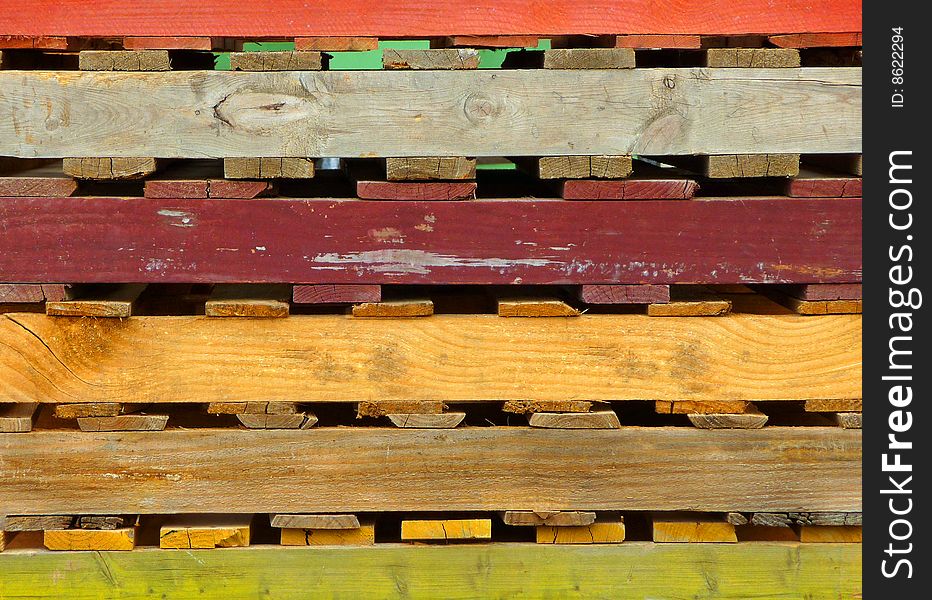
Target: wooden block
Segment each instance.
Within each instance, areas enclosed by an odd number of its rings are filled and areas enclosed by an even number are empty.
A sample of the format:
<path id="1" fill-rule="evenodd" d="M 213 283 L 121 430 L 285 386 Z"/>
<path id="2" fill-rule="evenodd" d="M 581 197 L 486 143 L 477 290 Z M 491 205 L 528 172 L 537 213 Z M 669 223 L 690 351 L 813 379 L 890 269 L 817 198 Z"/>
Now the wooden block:
<path id="1" fill-rule="evenodd" d="M 748 518 L 743 514 L 738 512 L 730 512 L 726 514 L 725 518 L 727 522 L 737 526 L 742 525 L 747 525 L 749 522 Z"/>
<path id="2" fill-rule="evenodd" d="M 542 179 L 585 179 L 591 177 L 612 179 L 626 177 L 632 173 L 632 161 L 630 156 L 550 156 L 535 158 L 516 158 L 512 159 L 519 167 Z"/>
<path id="3" fill-rule="evenodd" d="M 584 526 L 572 526 L 564 527 L 542 526 L 536 527 L 536 543 L 541 544 L 601 544 L 622 543 L 625 538 L 625 525 L 622 517 L 617 521 L 603 521 Z"/>
<path id="4" fill-rule="evenodd" d="M 411 299 L 407 300 L 397 300 L 372 303 L 365 303 L 355 304 L 352 308 L 352 316 L 357 317 L 395 318 L 402 317 L 420 317 L 433 315 L 433 302 L 428 299 Z"/>
<path id="5" fill-rule="evenodd" d="M 270 181 L 257 181 L 213 179 L 185 179 L 167 180 L 149 180 L 145 181 L 144 195 L 148 198 L 168 198 L 181 199 L 195 198 L 199 199 L 204 198 L 248 199 L 273 193 L 277 187 Z"/>
<path id="6" fill-rule="evenodd" d="M 420 414 L 438 414 L 442 413 L 445 407 L 443 402 L 435 401 L 396 400 L 398 401 L 368 401 L 360 402 L 357 406 L 357 418 L 370 417 L 378 417 L 387 416 L 391 414 L 405 414 L 409 415 Z"/>
<path id="7" fill-rule="evenodd" d="M 281 528 L 280 544 L 284 546 L 369 546 L 375 544 L 375 527 L 373 523 L 361 523 L 359 527 L 354 529 L 321 529 Z"/>
<path id="8" fill-rule="evenodd" d="M 799 538 L 801 543 L 856 543 L 860 544 L 862 541 L 862 527 L 858 526 L 804 526 L 799 528 Z"/>
<path id="9" fill-rule="evenodd" d="M 46 301 L 43 293 L 42 286 L 37 284 L 0 284 L 0 304 L 39 303 Z"/>
<path id="10" fill-rule="evenodd" d="M 132 316 L 133 305 L 145 289 L 147 284 L 125 284 L 97 291 L 88 292 L 87 297 L 78 297 L 74 299 L 50 302 L 46 302 L 46 314 L 50 316 L 84 317 L 125 318 Z"/>
<path id="11" fill-rule="evenodd" d="M 714 299 L 700 300 L 672 300 L 668 303 L 655 303 L 647 305 L 647 315 L 655 317 L 682 317 L 705 316 L 723 316 L 730 313 L 732 304 L 730 300 L 724 299 Z"/>
<path id="12" fill-rule="evenodd" d="M 589 401 L 575 400 L 547 400 L 543 401 L 521 400 L 512 400 L 504 403 L 502 411 L 507 412 L 521 414 L 544 413 L 549 412 L 572 413 L 588 413 L 592 408 L 594 403 Z"/>
<path id="13" fill-rule="evenodd" d="M 838 426 L 847 429 L 862 429 L 862 413 L 858 412 L 852 412 L 848 413 L 834 413 L 832 417 Z"/>
<path id="14" fill-rule="evenodd" d="M 52 529 L 67 529 L 71 527 L 75 517 L 68 515 L 49 515 L 45 516 L 41 515 L 10 515 L 0 520 L 0 530 L 11 532 L 34 531 L 42 531 Z"/>
<path id="15" fill-rule="evenodd" d="M 589 180 L 585 179 L 563 181 L 560 185 L 560 195 L 564 200 L 684 200 L 692 198 L 699 186 L 696 181 L 689 179 L 665 179 L 654 178 L 648 179 Z"/>
<path id="16" fill-rule="evenodd" d="M 86 158 L 63 158 L 63 170 L 65 174 L 80 179 L 110 180 L 115 179 L 140 179 L 151 175 L 164 166 L 165 162 L 154 158 L 127 158 L 123 157 L 101 158 L 84 157 Z"/>
<path id="17" fill-rule="evenodd" d="M 791 296 L 805 300 L 815 301 L 820 300 L 862 299 L 862 284 L 856 283 L 854 284 L 815 284 L 783 285 L 778 286 L 779 290 Z"/>
<path id="18" fill-rule="evenodd" d="M 560 527 L 585 527 L 593 524 L 596 519 L 596 513 L 585 511 L 503 511 L 500 515 L 504 523 L 511 526 L 546 526 L 555 528 Z"/>
<path id="19" fill-rule="evenodd" d="M 745 155 L 719 155 L 702 157 L 703 174 L 711 178 L 773 177 L 783 177 L 796 176 L 799 172 L 799 154 L 749 154 Z"/>
<path id="20" fill-rule="evenodd" d="M 81 417 L 107 417 L 116 416 L 126 412 L 132 412 L 132 410 L 126 411 L 123 403 L 113 402 L 100 402 L 96 403 L 88 403 L 56 404 L 54 413 L 57 418 L 70 419 Z"/>
<path id="21" fill-rule="evenodd" d="M 396 158 L 390 157 L 385 159 L 386 165 L 386 178 L 390 181 L 429 180 L 451 180 L 472 179 L 476 178 L 476 159 L 463 157 L 404 157 Z"/>
<path id="22" fill-rule="evenodd" d="M 419 413 L 397 414 L 388 414 L 386 415 L 395 426 L 401 428 L 424 429 L 451 429 L 456 427 L 463 421 L 466 416 L 464 412 L 449 412 L 451 413 L 428 414 Z"/>
<path id="23" fill-rule="evenodd" d="M 108 530 L 67 529 L 63 530 L 45 530 L 43 536 L 43 543 L 48 550 L 63 550 L 67 551 L 82 550 L 107 551 L 133 550 L 135 546 L 135 529 L 130 527 L 120 529 Z"/>
<path id="24" fill-rule="evenodd" d="M 271 526 L 277 528 L 328 530 L 336 530 L 357 529 L 361 526 L 358 517 L 353 514 L 272 514 L 270 520 Z"/>
<path id="25" fill-rule="evenodd" d="M 90 432 L 121 431 L 159 431 L 164 430 L 169 419 L 169 415 L 157 415 L 126 414 L 117 416 L 103 417 L 78 417 L 77 422 L 81 431 Z"/>
<path id="26" fill-rule="evenodd" d="M 620 422 L 615 412 L 610 410 L 585 413 L 561 413 L 539 412 L 528 415 L 528 422 L 531 427 L 551 429 L 616 429 L 620 427 Z"/>
<path id="27" fill-rule="evenodd" d="M 517 35 L 458 35 L 445 37 L 440 39 L 442 47 L 487 48 L 535 48 L 539 45 L 539 40 L 537 36 Z"/>
<path id="28" fill-rule="evenodd" d="M 837 172 L 849 174 L 858 176 L 862 176 L 862 154 L 805 154 L 802 160 L 809 165 Z"/>
<path id="29" fill-rule="evenodd" d="M 497 300 L 497 312 L 500 317 L 575 317 L 581 315 L 580 311 L 569 305 L 561 300 L 549 298 L 507 298 Z"/>
<path id="30" fill-rule="evenodd" d="M 333 52 L 356 51 L 369 51 L 378 49 L 378 37 L 346 37 L 324 36 L 312 36 L 310 37 L 297 37 L 294 41 L 296 51 L 314 51 Z"/>
<path id="31" fill-rule="evenodd" d="M 797 197 L 862 197 L 862 178 L 848 175 L 841 175 L 827 171 L 808 168 L 800 168 L 799 174 L 792 178 L 787 180 L 785 192 L 788 196 Z"/>
<path id="32" fill-rule="evenodd" d="M 799 50 L 787 48 L 711 48 L 706 51 L 706 67 L 743 68 L 797 68 L 801 66 Z"/>
<path id="33" fill-rule="evenodd" d="M 742 400 L 709 400 L 707 401 L 659 401 L 655 403 L 655 411 L 659 414 L 715 414 L 719 413 L 736 414 L 740 414 L 746 411 L 752 406 L 750 402 Z"/>
<path id="34" fill-rule="evenodd" d="M 619 48 L 650 49 L 654 48 L 669 49 L 697 49 L 701 48 L 701 39 L 699 35 L 653 34 L 634 34 L 632 35 L 618 35 L 615 39 L 615 46 Z"/>
<path id="35" fill-rule="evenodd" d="M 77 528 L 91 530 L 116 530 L 128 526 L 138 524 L 136 518 L 126 518 L 116 515 L 88 515 L 76 517 L 75 525 Z"/>
<path id="36" fill-rule="evenodd" d="M 553 49 L 543 51 L 543 68 L 548 69 L 630 69 L 635 67 L 635 53 L 633 49 L 625 48 L 571 48 L 567 49 Z"/>
<path id="37" fill-rule="evenodd" d="M 804 402 L 804 410 L 808 412 L 862 412 L 863 408 L 863 403 L 861 398 L 852 398 L 848 399 L 840 398 L 829 398 L 825 399 L 809 399 Z"/>
<path id="38" fill-rule="evenodd" d="M 8 35 L 0 35 L 0 49 L 31 49 L 54 50 L 64 50 L 68 49 L 68 41 L 66 37 L 58 36 L 30 36 Z"/>
<path id="39" fill-rule="evenodd" d="M 642 285 L 583 285 L 578 287 L 578 296 L 579 300 L 588 304 L 625 304 L 664 303 L 670 301 L 670 287 L 666 285 L 657 285 L 646 284 Z"/>
<path id="40" fill-rule="evenodd" d="M 308 429 L 314 426 L 318 422 L 318 418 L 313 413 L 305 412 L 293 414 L 238 414 L 236 415 L 241 424 L 250 429 Z"/>
<path id="41" fill-rule="evenodd" d="M 759 429 L 765 426 L 768 420 L 768 416 L 754 409 L 749 409 L 741 414 L 691 414 L 687 415 L 691 423 L 696 427 L 702 429 Z"/>
<path id="42" fill-rule="evenodd" d="M 321 52 L 315 51 L 260 51 L 256 52 L 230 52 L 230 69 L 236 71 L 318 71 L 322 69 L 324 64 Z"/>
<path id="43" fill-rule="evenodd" d="M 356 181 L 356 194 L 360 199 L 369 200 L 435 201 L 475 199 L 477 186 L 476 182 L 404 182 L 382 181 Z"/>
<path id="44" fill-rule="evenodd" d="M 773 290 L 766 295 L 798 314 L 803 315 L 857 314 L 862 314 L 862 300 L 858 299 L 832 300 L 802 300 Z"/>
<path id="45" fill-rule="evenodd" d="M 382 285 L 326 284 L 321 285 L 293 285 L 292 302 L 296 304 L 322 304 L 345 303 L 377 303 L 382 301 Z"/>
<path id="46" fill-rule="evenodd" d="M 706 517 L 675 513 L 668 514 L 655 514 L 652 519 L 652 538 L 655 543 L 701 543 L 712 542 L 716 543 L 729 542 L 737 542 L 734 525 L 724 520 L 710 520 Z"/>
<path id="47" fill-rule="evenodd" d="M 193 37 L 167 36 L 149 36 L 145 37 L 123 37 L 122 44 L 125 50 L 185 50 L 208 51 L 229 49 L 223 38 L 214 38 L 201 36 Z"/>
<path id="48" fill-rule="evenodd" d="M 862 35 L 859 31 L 849 33 L 805 33 L 778 35 L 769 36 L 769 41 L 776 46 L 783 48 L 803 48 L 826 47 L 856 47 L 862 45 Z"/>
<path id="49" fill-rule="evenodd" d="M 800 525 L 829 526 L 861 526 L 863 521 L 862 513 L 844 512 L 818 512 L 814 513 L 792 512 L 787 514 L 794 523 Z"/>
<path id="50" fill-rule="evenodd" d="M 232 179 L 302 179 L 313 178 L 315 174 L 314 158 L 293 157 L 285 158 L 264 158 L 224 158 L 224 177 Z"/>
<path id="51" fill-rule="evenodd" d="M 79 52 L 79 69 L 83 71 L 169 71 L 171 67 L 169 52 L 165 50 L 84 50 Z"/>
<path id="52" fill-rule="evenodd" d="M 208 549 L 232 547 L 245 547 L 250 545 L 252 514 L 243 514 L 239 515 L 171 515 L 159 529 L 159 547 L 163 549 Z"/>
<path id="53" fill-rule="evenodd" d="M 394 49 L 384 48 L 383 53 L 383 68 L 395 70 L 400 69 L 425 70 L 452 70 L 477 69 L 479 65 L 479 54 L 477 50 L 461 48 L 439 49 Z"/>
<path id="54" fill-rule="evenodd" d="M 435 541 L 491 539 L 491 519 L 485 518 L 470 519 L 420 520 L 401 520 L 401 541 Z"/>
<path id="55" fill-rule="evenodd" d="M 35 403 L 5 403 L 0 405 L 0 433 L 22 433 L 32 431 L 33 423 L 39 409 L 39 405 Z"/>
<path id="56" fill-rule="evenodd" d="M 205 302 L 205 315 L 209 317 L 241 317 L 264 318 L 282 318 L 289 316 L 290 306 L 288 299 L 292 293 L 289 285 L 256 285 L 220 284 L 215 287 L 210 299 Z"/>
<path id="57" fill-rule="evenodd" d="M 252 401 L 248 402 L 212 402 L 208 404 L 207 410 L 208 414 L 262 414 L 283 415 L 296 414 L 300 412 L 298 404 L 293 402 L 281 401 L 268 402 L 260 401 Z"/>

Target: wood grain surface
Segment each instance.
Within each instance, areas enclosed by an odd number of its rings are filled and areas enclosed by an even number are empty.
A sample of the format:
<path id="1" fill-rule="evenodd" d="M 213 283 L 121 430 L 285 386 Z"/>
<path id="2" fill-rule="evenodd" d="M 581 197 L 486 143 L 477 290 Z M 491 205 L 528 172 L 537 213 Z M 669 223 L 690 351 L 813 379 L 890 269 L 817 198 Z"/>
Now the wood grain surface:
<path id="1" fill-rule="evenodd" d="M 66 319 L 28 313 L 0 314 L 0 402 L 120 402 L 129 398 L 139 403 L 280 401 L 287 402 L 357 402 L 369 400 L 429 400 L 449 402 L 529 400 L 785 400 L 861 398 L 861 318 L 857 315 L 820 316 L 735 314 L 711 318 L 683 317 L 654 318 L 636 314 L 606 315 L 586 314 L 572 319 L 554 318 L 505 319 L 494 315 L 438 315 L 408 319 L 386 318 L 367 319 L 341 315 L 304 315 L 281 319 L 218 319 L 200 316 L 140 316 L 127 319 Z"/>
<path id="2" fill-rule="evenodd" d="M 60 553 L 30 550 L 9 550 L 0 556 L 0 585 L 9 596 L 57 598 L 134 600 L 158 596 L 173 600 L 197 597 L 204 590 L 223 590 L 228 597 L 254 598 L 264 596 L 285 600 L 307 599 L 310 582 L 316 595 L 417 600 L 436 599 L 439 580 L 448 598 L 580 597 L 615 598 L 621 588 L 632 598 L 708 598 L 712 587 L 715 600 L 746 600 L 754 597 L 832 599 L 861 596 L 861 546 L 854 544 L 749 543 L 696 545 L 686 544 L 657 544 L 630 541 L 613 545 L 540 545 L 515 543 L 430 546 L 388 544 L 361 548 L 338 547 L 313 549 L 264 546 L 214 552 L 172 552 L 145 548 L 123 553 Z"/>
<path id="3" fill-rule="evenodd" d="M 861 68 L 834 67 L 787 69 L 670 69 L 453 71 L 263 72 L 183 71 L 141 73 L 20 71 L 0 71 L 0 113 L 11 117 L 0 121 L 0 145 L 7 155 L 27 158 L 80 156 L 190 158 L 225 157 L 324 157 L 643 155 L 802 153 L 861 153 Z"/>
<path id="4" fill-rule="evenodd" d="M 122 282 L 381 284 L 385 283 L 476 284 L 860 283 L 861 279 L 861 200 L 757 198 L 745 202 L 730 198 L 693 201 L 573 201 L 515 199 L 445 202 L 283 199 L 11 198 L 0 202 L 0 221 L 6 225 L 0 240 L 0 281 L 35 282 Z"/>
<path id="5" fill-rule="evenodd" d="M 798 511 L 861 512 L 861 431 L 830 427 L 775 427 L 758 430 L 699 430 L 688 427 L 630 427 L 614 430 L 565 431 L 510 427 L 473 427 L 439 430 L 330 427 L 306 430 L 254 431 L 206 429 L 105 433 L 46 431 L 0 437 L 0 513 L 53 514 L 195 513 L 542 510 L 757 511 Z"/>

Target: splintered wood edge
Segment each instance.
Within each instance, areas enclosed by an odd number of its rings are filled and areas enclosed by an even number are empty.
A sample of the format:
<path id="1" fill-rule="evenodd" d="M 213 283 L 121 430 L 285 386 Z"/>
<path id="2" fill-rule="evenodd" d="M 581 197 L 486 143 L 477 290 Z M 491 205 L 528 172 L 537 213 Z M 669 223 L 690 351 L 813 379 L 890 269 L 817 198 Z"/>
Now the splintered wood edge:
<path id="1" fill-rule="evenodd" d="M 358 403 L 356 408 L 357 414 L 357 418 L 372 417 L 376 418 L 386 416 L 390 414 L 437 414 L 441 413 L 445 410 L 446 406 L 442 401 L 363 401 Z"/>
<path id="2" fill-rule="evenodd" d="M 549 401 L 545 400 L 541 401 L 527 400 L 512 400 L 504 402 L 502 412 L 521 414 L 542 413 L 554 412 L 563 413 L 587 413 L 591 411 L 593 407 L 605 407 L 608 403 L 579 400 L 555 400 Z"/>

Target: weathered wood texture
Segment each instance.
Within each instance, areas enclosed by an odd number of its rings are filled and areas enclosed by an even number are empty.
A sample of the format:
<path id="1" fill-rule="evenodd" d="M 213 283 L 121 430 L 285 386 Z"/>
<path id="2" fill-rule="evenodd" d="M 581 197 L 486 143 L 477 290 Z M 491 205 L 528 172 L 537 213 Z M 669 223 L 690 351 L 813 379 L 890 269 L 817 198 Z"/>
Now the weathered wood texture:
<path id="1" fill-rule="evenodd" d="M 356 51 L 368 51 L 378 49 L 378 38 L 374 37 L 346 36 L 306 36 L 295 38 L 294 42 L 296 51 L 316 51 L 333 52 Z"/>
<path id="2" fill-rule="evenodd" d="M 801 168 L 798 174 L 787 181 L 786 194 L 795 197 L 862 197 L 862 181 L 860 177 L 845 175 L 807 168 Z"/>
<path id="3" fill-rule="evenodd" d="M 531 427 L 549 429 L 616 429 L 620 427 L 619 419 L 615 412 L 611 410 L 604 411 L 555 413 L 539 412 L 528 415 L 528 422 Z"/>
<path id="4" fill-rule="evenodd" d="M 62 167 L 65 174 L 79 179 L 99 179 L 103 180 L 120 179 L 140 179 L 155 173 L 162 165 L 159 160 L 154 158 L 124 157 L 102 158 L 88 157 L 86 158 L 64 158 Z"/>
<path id="5" fill-rule="evenodd" d="M 386 415 L 393 425 L 399 428 L 424 429 L 449 429 L 457 427 L 465 418 L 466 413 L 462 412 L 452 412 L 450 413 L 391 413 Z"/>
<path id="6" fill-rule="evenodd" d="M 34 284 L 12 284 L 0 283 L 0 304 L 39 303 L 46 301 L 51 301 L 64 300 L 67 296 L 66 289 L 70 290 L 69 286 L 58 284 L 48 284 L 44 285 Z"/>
<path id="7" fill-rule="evenodd" d="M 159 529 L 159 547 L 165 549 L 211 549 L 221 547 L 236 547 L 249 546 L 250 542 L 252 515 L 172 515 Z"/>
<path id="8" fill-rule="evenodd" d="M 607 510 L 796 511 L 861 512 L 861 432 L 833 427 L 806 427 L 721 431 L 676 427 L 632 427 L 613 430 L 568 431 L 507 427 L 472 428 L 439 430 L 408 430 L 369 428 L 317 428 L 304 431 L 169 430 L 155 434 L 143 432 L 97 433 L 69 431 L 45 431 L 0 437 L 0 514 L 98 514 L 200 512 L 324 512 L 498 510 Z"/>
<path id="9" fill-rule="evenodd" d="M 0 121 L 0 145 L 8 155 L 23 157 L 101 156 L 216 157 L 356 157 L 451 156 L 646 155 L 861 152 L 861 69 L 835 67 L 790 69 L 664 69 L 389 72 L 382 71 L 257 73 L 213 71 L 177 71 L 161 73 L 76 73 L 20 71 L 0 71 L 0 113 L 11 117 Z"/>
<path id="10" fill-rule="evenodd" d="M 390 318 L 413 317 L 424 317 L 434 315 L 434 306 L 431 299 L 405 299 L 403 300 L 391 300 L 382 302 L 357 304 L 352 307 L 351 313 L 354 317 L 365 318 Z"/>
<path id="11" fill-rule="evenodd" d="M 84 50 L 79 53 L 79 68 L 83 71 L 166 71 L 171 70 L 171 64 L 169 52 L 165 50 Z"/>
<path id="12" fill-rule="evenodd" d="M 455 36 L 448 36 L 435 41 L 431 39 L 431 44 L 440 47 L 492 48 L 536 48 L 539 44 L 539 38 L 536 36 L 524 35 L 504 36 L 486 35 L 459 35 Z"/>
<path id="13" fill-rule="evenodd" d="M 368 285 L 339 284 L 335 285 L 297 285 L 293 287 L 292 300 L 295 304 L 316 304 L 381 302 L 382 294 L 381 285 Z"/>
<path id="14" fill-rule="evenodd" d="M 279 528 L 324 529 L 357 529 L 361 526 L 357 516 L 352 514 L 276 514 L 270 516 L 270 523 L 272 527 Z"/>
<path id="15" fill-rule="evenodd" d="M 323 62 L 321 52 L 307 51 L 261 51 L 257 52 L 236 52 L 230 53 L 230 70 L 249 71 L 299 71 L 322 70 Z"/>
<path id="16" fill-rule="evenodd" d="M 628 304 L 661 303 L 670 301 L 670 289 L 668 285 L 582 285 L 578 290 L 578 297 L 580 301 L 592 304 Z"/>
<path id="17" fill-rule="evenodd" d="M 263 157 L 259 158 L 251 157 L 242 157 L 238 158 L 225 158 L 224 163 L 224 176 L 233 179 L 264 179 L 295 178 L 300 179 L 313 178 L 315 173 L 314 162 L 313 158 L 299 157 Z"/>
<path id="18" fill-rule="evenodd" d="M 545 0 L 534 4 L 534 11 L 518 0 L 475 0 L 467 7 L 451 0 L 385 0 L 374 6 L 371 2 L 352 0 L 258 0 L 235 6 L 221 0 L 204 0 L 195 4 L 181 0 L 160 0 L 147 3 L 145 8 L 117 0 L 79 0 L 70 2 L 66 11 L 57 0 L 27 0 L 19 3 L 17 11 L 6 11 L 0 18 L 0 31 L 12 36 L 235 36 L 242 37 L 357 36 L 402 37 L 468 35 L 536 35 L 653 33 L 660 34 L 713 34 L 859 32 L 861 28 L 861 4 L 852 0 L 788 0 L 777 7 L 765 0 L 709 0 L 687 3 L 672 3 L 664 10 L 651 0 L 597 0 L 583 4 L 566 0 Z"/>
<path id="19" fill-rule="evenodd" d="M 862 284 L 813 284 L 811 285 L 789 285 L 779 286 L 780 290 L 791 296 L 805 300 L 815 301 L 820 300 L 862 299 Z"/>
<path id="20" fill-rule="evenodd" d="M 637 200 L 692 199 L 699 186 L 695 180 L 680 178 L 661 179 L 657 178 L 643 179 L 593 180 L 586 179 L 580 180 L 568 180 L 561 183 L 561 197 L 567 200 Z"/>
<path id="21" fill-rule="evenodd" d="M 464 70 L 477 69 L 479 65 L 479 52 L 474 49 L 451 48 L 445 49 L 399 49 L 385 48 L 383 52 L 383 68 L 391 70 Z"/>
<path id="22" fill-rule="evenodd" d="M 476 198 L 477 183 L 467 181 L 435 182 L 427 181 L 409 182 L 387 181 L 356 181 L 356 194 L 360 199 L 369 200 L 437 201 L 462 200 Z"/>
<path id="23" fill-rule="evenodd" d="M 706 66 L 716 68 L 791 68 L 800 66 L 800 54 L 798 50 L 786 48 L 714 48 L 706 50 Z"/>
<path id="24" fill-rule="evenodd" d="M 525 298 L 502 298 L 497 301 L 497 314 L 502 317 L 575 317 L 581 314 L 579 310 L 558 299 L 541 297 L 537 298 L 529 297 Z"/>
<path id="25" fill-rule="evenodd" d="M 391 181 L 428 180 L 447 180 L 474 179 L 476 175 L 476 159 L 463 157 L 421 157 L 399 158 L 388 157 L 386 161 L 386 179 Z"/>
<path id="26" fill-rule="evenodd" d="M 17 404 L 0 404 L 0 434 L 7 433 L 24 433 L 32 430 L 34 418 L 39 406 L 37 403 L 19 403 Z"/>
<path id="27" fill-rule="evenodd" d="M 437 315 L 427 318 L 350 318 L 340 315 L 312 315 L 268 320 L 141 316 L 126 320 L 66 319 L 20 313 L 0 315 L 0 402 L 120 402 L 129 397 L 138 402 L 228 402 L 245 401 L 358 402 L 368 400 L 434 400 L 448 402 L 528 400 L 752 400 L 844 399 L 861 397 L 861 319 L 858 315 L 805 316 L 736 314 L 717 318 L 651 318 L 640 314 L 585 315 L 572 319 L 506 319 L 493 315 Z"/>
<path id="28" fill-rule="evenodd" d="M 539 526 L 562 527 L 578 527 L 590 525 L 595 522 L 596 513 L 587 511 L 502 511 L 501 518 L 505 524 L 513 526 Z"/>
<path id="29" fill-rule="evenodd" d="M 0 240 L 0 280 L 27 282 L 110 282 L 119 281 L 212 283 L 233 282 L 379 284 L 383 283 L 476 284 L 512 284 L 518 277 L 524 284 L 643 283 L 852 283 L 861 281 L 861 202 L 857 199 L 780 199 L 622 202 L 523 200 L 483 200 L 471 202 L 356 201 L 284 199 L 274 200 L 182 200 L 138 198 L 12 198 L 0 203 L 0 220 L 7 224 Z"/>
<path id="30" fill-rule="evenodd" d="M 284 600 L 307 599 L 310 580 L 316 595 L 402 599 L 436 599 L 440 581 L 446 596 L 451 598 L 576 597 L 613 598 L 621 591 L 636 598 L 708 598 L 712 586 L 716 600 L 746 600 L 753 597 L 786 597 L 819 599 L 855 598 L 861 595 L 861 547 L 849 544 L 752 543 L 696 545 L 677 544 L 661 545 L 631 541 L 615 545 L 545 545 L 505 543 L 430 546 L 392 545 L 358 548 L 318 548 L 310 556 L 307 549 L 264 546 L 221 552 L 166 552 L 155 548 L 109 554 L 9 550 L 0 557 L 0 586 L 11 597 L 140 599 L 155 596 L 176 599 L 197 597 L 204 590 L 224 590 L 229 597 L 272 597 Z"/>

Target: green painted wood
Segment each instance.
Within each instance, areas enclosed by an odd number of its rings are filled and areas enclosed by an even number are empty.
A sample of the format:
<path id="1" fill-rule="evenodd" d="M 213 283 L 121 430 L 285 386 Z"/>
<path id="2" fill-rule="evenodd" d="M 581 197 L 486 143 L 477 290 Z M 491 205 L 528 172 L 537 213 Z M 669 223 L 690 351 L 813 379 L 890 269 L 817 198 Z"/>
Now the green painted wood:
<path id="1" fill-rule="evenodd" d="M 278 600 L 313 598 L 579 598 L 725 599 L 769 598 L 850 599 L 861 595 L 861 544 L 740 543 L 736 544 L 657 544 L 642 542 L 628 542 L 616 545 L 572 546 L 541 546 L 515 543 L 439 546 L 384 545 L 365 548 L 288 548 L 265 546 L 237 549 L 181 551 L 143 549 L 130 552 L 84 552 L 8 551 L 0 555 L 0 598 L 132 599 L 137 598 L 274 598 Z"/>

